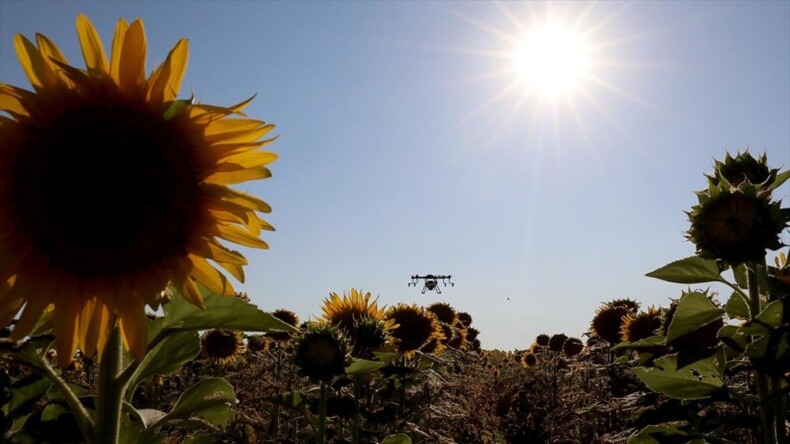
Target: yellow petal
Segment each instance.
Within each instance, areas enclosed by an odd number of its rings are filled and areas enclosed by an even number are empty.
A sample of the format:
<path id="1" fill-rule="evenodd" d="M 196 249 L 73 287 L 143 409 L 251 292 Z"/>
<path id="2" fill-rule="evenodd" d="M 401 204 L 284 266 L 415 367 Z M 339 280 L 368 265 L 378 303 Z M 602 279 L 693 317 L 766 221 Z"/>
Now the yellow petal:
<path id="1" fill-rule="evenodd" d="M 258 166 L 264 166 L 272 162 L 278 158 L 277 154 L 271 152 L 261 151 L 251 151 L 232 155 L 225 160 L 225 162 L 242 166 L 246 168 Z"/>
<path id="2" fill-rule="evenodd" d="M 248 262 L 244 256 L 223 246 L 214 240 L 212 239 L 197 239 L 190 242 L 187 247 L 190 253 L 219 262 L 230 263 L 240 265 L 247 265 Z"/>
<path id="3" fill-rule="evenodd" d="M 173 285 L 180 291 L 182 296 L 185 300 L 202 309 L 206 308 L 200 291 L 189 276 L 192 265 L 187 256 L 179 258 L 171 258 L 167 260 L 167 267 L 172 277 Z"/>
<path id="4" fill-rule="evenodd" d="M 86 65 L 89 71 L 99 71 L 104 73 L 108 73 L 108 63 L 102 43 L 95 29 L 90 21 L 84 14 L 80 14 L 77 19 L 77 30 L 82 50 L 83 57 Z"/>
<path id="5" fill-rule="evenodd" d="M 260 199 L 249 194 L 240 192 L 222 185 L 205 184 L 200 187 L 205 194 L 206 195 L 218 199 L 229 202 L 257 211 L 267 213 L 271 211 L 271 207 L 267 203 Z"/>
<path id="6" fill-rule="evenodd" d="M 216 225 L 221 237 L 229 241 L 242 245 L 259 248 L 268 249 L 268 245 L 261 239 L 234 225 L 226 225 L 221 223 Z"/>
<path id="7" fill-rule="evenodd" d="M 228 171 L 219 171 L 212 174 L 205 178 L 205 183 L 212 184 L 219 184 L 223 185 L 236 184 L 252 180 L 263 179 L 271 177 L 271 173 L 270 170 L 264 167 L 248 168 L 242 168 L 241 167 Z M 231 168 L 233 167 L 227 166 L 224 168 Z"/>
<path id="8" fill-rule="evenodd" d="M 191 274 L 195 279 L 211 291 L 219 295 L 226 296 L 234 296 L 235 292 L 232 286 L 225 276 L 213 267 L 203 258 L 191 254 L 188 256 L 193 266 Z"/>
<path id="9" fill-rule="evenodd" d="M 72 86 L 73 84 L 67 75 L 59 69 L 58 63 L 64 64 L 68 64 L 68 61 L 55 44 L 45 36 L 37 33 L 36 35 L 36 39 L 39 49 L 39 51 L 44 59 L 50 66 L 61 82 L 68 86 Z"/>
<path id="10" fill-rule="evenodd" d="M 61 368 L 65 368 L 72 361 L 77 345 L 77 321 L 83 305 L 84 301 L 81 296 L 74 294 L 72 298 L 67 299 L 60 304 L 56 303 L 54 318 L 55 342 L 57 354 L 58 362 Z"/>
<path id="11" fill-rule="evenodd" d="M 235 131 L 222 132 L 206 136 L 205 139 L 206 143 L 213 144 L 226 144 L 251 142 L 256 141 L 270 132 L 275 126 L 272 124 L 264 124 L 251 129 Z M 211 126 L 216 125 L 217 124 L 213 122 Z M 261 125 L 264 122 L 260 122 Z"/>
<path id="12" fill-rule="evenodd" d="M 243 283 L 245 279 L 244 271 L 241 265 L 230 263 L 216 261 L 218 265 L 227 271 L 239 281 Z"/>
<path id="13" fill-rule="evenodd" d="M 119 80 L 119 84 L 122 90 L 130 94 L 135 93 L 140 86 L 144 84 L 145 80 L 145 66 L 147 47 L 146 39 L 142 21 L 138 19 L 133 22 L 126 33 L 123 44 L 122 57 L 120 63 Z"/>
<path id="14" fill-rule="evenodd" d="M 57 77 L 50 64 L 46 62 L 38 50 L 28 39 L 18 33 L 14 40 L 15 49 L 19 60 L 31 84 L 35 89 L 39 90 L 43 88 L 56 86 L 58 83 Z"/>
<path id="15" fill-rule="evenodd" d="M 123 53 L 123 44 L 128 27 L 128 23 L 122 18 L 120 18 L 117 23 L 113 39 L 111 51 L 110 70 L 110 77 L 118 84 L 120 84 L 120 74 L 119 76 L 121 62 Z"/>
<path id="16" fill-rule="evenodd" d="M 228 134 L 234 134 L 251 131 L 266 125 L 263 121 L 249 119 L 229 118 L 225 118 L 212 123 L 204 130 L 204 135 L 208 136 Z M 275 125 L 268 125 L 272 127 Z"/>
<path id="17" fill-rule="evenodd" d="M 0 84 L 0 111 L 4 111 L 15 116 L 30 116 L 29 111 L 25 108 L 23 100 L 4 84 Z"/>
<path id="18" fill-rule="evenodd" d="M 118 305 L 118 314 L 120 318 L 120 327 L 124 344 L 136 361 L 141 362 L 147 350 L 147 320 L 144 305 L 137 303 L 134 298 L 119 298 Z"/>
<path id="19" fill-rule="evenodd" d="M 188 41 L 182 38 L 169 53 L 164 63 L 157 67 L 148 82 L 147 98 L 152 101 L 159 103 L 169 102 L 176 99 L 186 69 L 188 58 Z"/>

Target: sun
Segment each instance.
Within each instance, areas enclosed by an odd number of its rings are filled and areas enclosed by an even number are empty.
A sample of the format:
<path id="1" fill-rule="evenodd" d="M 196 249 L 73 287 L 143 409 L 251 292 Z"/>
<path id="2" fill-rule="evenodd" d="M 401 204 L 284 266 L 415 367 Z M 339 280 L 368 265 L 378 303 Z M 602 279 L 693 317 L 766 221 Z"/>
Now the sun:
<path id="1" fill-rule="evenodd" d="M 571 93 L 580 88 L 589 75 L 590 59 L 588 46 L 582 36 L 571 28 L 558 23 L 546 23 L 526 31 L 514 53 L 514 63 L 518 81 L 528 92 L 538 94 L 546 98 L 554 98 Z"/>

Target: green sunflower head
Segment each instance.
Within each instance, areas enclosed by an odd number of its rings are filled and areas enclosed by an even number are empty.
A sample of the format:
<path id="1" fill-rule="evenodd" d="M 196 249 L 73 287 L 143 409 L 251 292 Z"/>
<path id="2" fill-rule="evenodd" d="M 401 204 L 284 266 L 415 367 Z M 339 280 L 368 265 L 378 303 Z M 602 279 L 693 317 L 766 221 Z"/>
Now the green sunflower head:
<path id="1" fill-rule="evenodd" d="M 373 352 L 379 350 L 388 342 L 389 336 L 389 332 L 394 326 L 393 322 L 388 322 L 368 316 L 364 316 L 358 319 L 354 319 L 351 333 L 352 351 L 353 356 L 365 359 L 369 359 L 373 357 Z"/>
<path id="2" fill-rule="evenodd" d="M 775 180 L 779 169 L 772 169 L 768 166 L 766 153 L 756 158 L 752 156 L 747 150 L 742 153 L 738 152 L 734 158 L 727 152 L 724 161 L 714 161 L 714 173 L 707 176 L 710 182 L 714 186 L 718 186 L 723 182 L 731 186 L 736 187 L 745 182 L 755 185 L 761 188 L 766 187 L 770 187 Z"/>
<path id="3" fill-rule="evenodd" d="M 341 337 L 338 329 L 330 325 L 311 325 L 308 329 L 298 340 L 294 352 L 293 361 L 302 374 L 315 381 L 329 382 L 336 376 L 344 374 L 347 348 L 345 341 Z"/>
<path id="4" fill-rule="evenodd" d="M 766 249 L 776 250 L 782 247 L 780 236 L 783 230 L 788 226 L 789 216 L 780 209 L 780 202 L 773 202 L 770 198 L 770 191 L 760 190 L 745 180 L 737 188 L 710 186 L 707 191 L 697 193 L 699 203 L 692 208 L 688 215 L 691 225 L 686 237 L 696 245 L 696 255 L 706 259 L 720 260 L 733 266 L 748 262 L 764 260 Z"/>

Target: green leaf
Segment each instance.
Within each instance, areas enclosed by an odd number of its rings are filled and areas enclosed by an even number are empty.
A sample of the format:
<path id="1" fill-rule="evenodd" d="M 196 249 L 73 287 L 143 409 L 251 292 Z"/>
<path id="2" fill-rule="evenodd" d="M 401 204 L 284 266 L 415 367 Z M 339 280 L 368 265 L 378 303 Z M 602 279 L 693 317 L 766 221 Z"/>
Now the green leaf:
<path id="1" fill-rule="evenodd" d="M 632 369 L 638 378 L 653 391 L 663 393 L 671 397 L 686 400 L 703 398 L 712 392 L 720 388 L 725 384 L 722 377 L 724 361 L 723 351 L 719 350 L 715 355 L 688 365 L 679 370 L 677 365 L 678 355 L 670 355 L 654 360 L 654 368 L 638 367 Z"/>
<path id="2" fill-rule="evenodd" d="M 756 318 L 743 324 L 739 331 L 745 334 L 751 335 L 758 334 L 767 334 L 772 329 L 776 329 L 782 324 L 783 312 L 783 306 L 782 301 L 777 300 L 770 303 L 756 316 Z"/>
<path id="3" fill-rule="evenodd" d="M 701 328 L 721 318 L 725 311 L 724 309 L 716 308 L 708 298 L 706 292 L 696 291 L 685 293 L 680 299 L 676 310 L 669 327 L 666 339 L 667 343 L 670 343 L 676 339 Z"/>
<path id="4" fill-rule="evenodd" d="M 628 444 L 661 444 L 669 441 L 674 442 L 681 442 L 676 438 L 681 438 L 688 437 L 688 433 L 680 428 L 688 427 L 688 422 L 684 421 L 675 421 L 656 425 L 651 425 L 644 428 L 628 440 Z M 664 439 L 669 437 L 670 440 Z"/>
<path id="5" fill-rule="evenodd" d="M 726 325 L 721 328 L 717 334 L 717 338 L 726 345 L 739 353 L 744 352 L 749 342 L 748 336 L 740 331 L 738 326 L 730 325 Z"/>
<path id="6" fill-rule="evenodd" d="M 18 413 L 24 413 L 46 394 L 52 384 L 48 379 L 37 374 L 32 374 L 28 376 L 12 383 L 8 388 L 11 394 L 11 398 L 6 404 L 2 406 L 2 411 L 5 417 L 9 418 L 14 416 Z"/>
<path id="7" fill-rule="evenodd" d="M 163 330 L 199 330 L 221 328 L 253 332 L 264 332 L 273 330 L 295 332 L 296 328 L 259 309 L 253 304 L 236 297 L 220 296 L 212 293 L 204 288 L 200 287 L 205 304 L 205 311 L 185 301 L 180 295 L 175 295 L 164 307 L 165 315 L 164 319 Z"/>
<path id="8" fill-rule="evenodd" d="M 750 315 L 748 303 L 742 295 L 737 292 L 733 292 L 724 308 L 730 319 L 748 319 Z"/>
<path id="9" fill-rule="evenodd" d="M 41 422 L 53 421 L 57 421 L 58 417 L 64 414 L 72 414 L 70 410 L 59 404 L 50 403 L 46 405 L 42 411 L 41 416 Z"/>
<path id="10" fill-rule="evenodd" d="M 127 392 L 131 395 L 138 384 L 148 377 L 157 374 L 164 376 L 180 369 L 183 364 L 195 358 L 200 353 L 200 340 L 197 331 L 187 330 L 185 331 L 175 331 L 170 333 L 147 353 L 130 379 L 131 389 Z"/>
<path id="11" fill-rule="evenodd" d="M 657 336 L 652 336 L 647 338 L 632 342 L 622 342 L 613 347 L 612 346 L 612 350 L 619 350 L 623 349 L 634 350 L 654 350 L 658 347 L 664 347 L 665 342 L 665 338 L 659 335 Z"/>
<path id="12" fill-rule="evenodd" d="M 154 409 L 135 409 L 134 412 L 142 422 L 144 428 L 147 428 L 154 424 L 158 422 L 168 414 L 160 410 Z"/>
<path id="13" fill-rule="evenodd" d="M 789 179 L 790 179 L 790 170 L 786 171 L 778 174 L 777 175 L 775 179 L 769 188 L 772 190 L 775 190 L 779 188 L 783 183 Z"/>
<path id="14" fill-rule="evenodd" d="M 51 402 L 66 402 L 66 398 L 62 392 L 59 388 L 53 385 L 46 393 L 47 400 Z M 79 398 L 84 397 L 90 395 L 87 391 L 81 387 L 67 382 L 67 385 L 72 392 Z"/>
<path id="15" fill-rule="evenodd" d="M 169 121 L 185 109 L 192 103 L 192 99 L 188 99 L 184 100 L 177 100 L 173 101 L 165 112 L 163 116 L 165 121 Z"/>
<path id="16" fill-rule="evenodd" d="M 719 269 L 716 260 L 710 260 L 692 256 L 669 264 L 646 274 L 646 276 L 655 278 L 670 282 L 686 284 L 713 282 L 720 280 Z"/>
<path id="17" fill-rule="evenodd" d="M 351 375 L 358 374 L 362 374 L 369 373 L 378 369 L 386 365 L 386 362 L 377 361 L 373 361 L 356 358 L 352 358 L 352 363 L 345 368 L 345 373 Z"/>
<path id="18" fill-rule="evenodd" d="M 745 264 L 742 264 L 736 267 L 732 267 L 733 276 L 737 285 L 741 288 L 744 289 L 748 288 L 747 271 Z"/>
<path id="19" fill-rule="evenodd" d="M 167 421 L 175 419 L 187 420 L 194 415 L 205 420 L 214 425 L 219 426 L 224 424 L 231 418 L 233 414 L 229 407 L 237 400 L 232 386 L 227 380 L 220 378 L 208 378 L 201 381 L 189 388 L 181 395 L 173 409 L 152 427 L 157 427 Z"/>
<path id="20" fill-rule="evenodd" d="M 297 409 L 304 405 L 306 401 L 306 396 L 299 392 L 285 392 L 275 395 L 271 400 L 278 405 L 293 409 Z"/>
<path id="21" fill-rule="evenodd" d="M 388 362 L 396 358 L 399 355 L 395 352 L 373 352 L 373 355 L 379 360 L 384 362 Z"/>
<path id="22" fill-rule="evenodd" d="M 399 434 L 394 434 L 386 436 L 381 442 L 381 444 L 411 444 L 412 442 L 409 436 L 400 432 Z"/>

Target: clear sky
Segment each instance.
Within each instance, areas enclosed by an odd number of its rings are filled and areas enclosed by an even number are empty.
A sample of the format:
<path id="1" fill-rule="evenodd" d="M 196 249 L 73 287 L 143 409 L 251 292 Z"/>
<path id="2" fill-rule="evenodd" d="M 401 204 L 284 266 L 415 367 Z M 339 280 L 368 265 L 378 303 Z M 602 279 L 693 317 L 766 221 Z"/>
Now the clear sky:
<path id="1" fill-rule="evenodd" d="M 354 287 L 380 296 L 381 304 L 446 302 L 472 315 L 484 348 L 526 348 L 538 333 L 582 335 L 601 302 L 628 296 L 649 305 L 666 305 L 683 287 L 643 277 L 646 272 L 695 252 L 683 236 L 688 227 L 686 215 L 715 159 L 749 146 L 756 155 L 765 151 L 774 167 L 790 168 L 790 2 L 635 2 L 577 3 L 407 2 L 57 2 L 0 0 L 0 82 L 30 88 L 13 51 L 13 35 L 43 33 L 56 42 L 72 63 L 83 67 L 75 27 L 77 14 L 86 13 L 98 30 L 108 51 L 117 18 L 143 18 L 148 39 L 148 70 L 161 61 L 179 38 L 189 37 L 190 61 L 180 96 L 194 95 L 206 104 L 230 105 L 258 93 L 247 114 L 276 124 L 280 139 L 271 147 L 281 158 L 271 166 L 275 177 L 239 186 L 265 199 L 274 209 L 267 219 L 278 231 L 264 234 L 269 251 L 244 250 L 249 260 L 246 283 L 236 285 L 264 310 L 289 308 L 303 318 L 318 314 L 327 294 Z M 573 31 L 585 45 L 586 70 L 567 93 L 554 96 L 542 93 L 522 77 L 511 54 L 523 37 L 549 22 Z M 456 286 L 425 294 L 407 284 L 414 273 L 452 274 Z M 790 183 L 775 194 L 790 202 Z"/>

